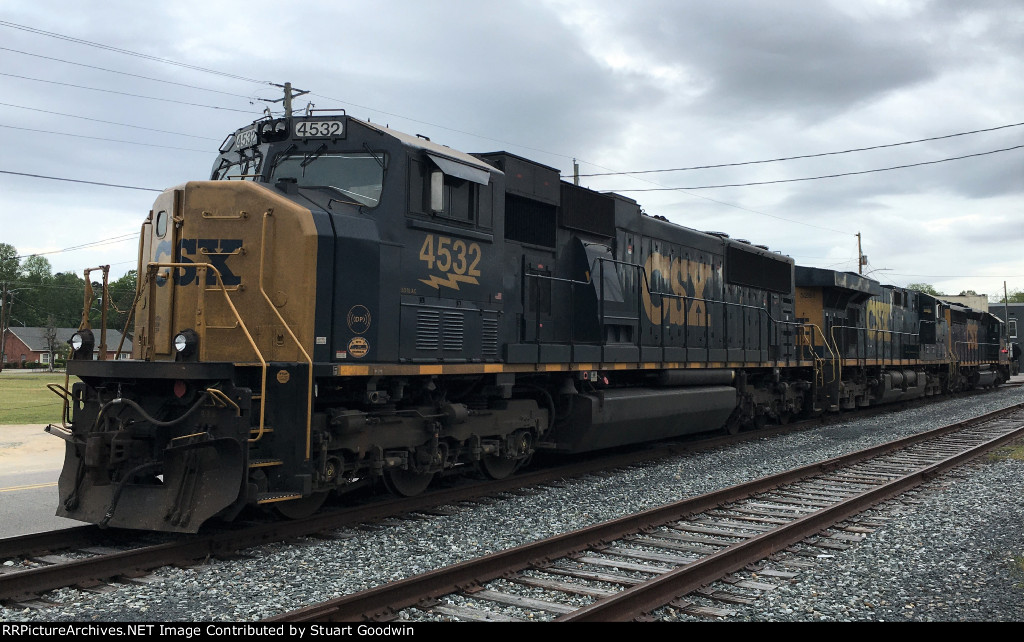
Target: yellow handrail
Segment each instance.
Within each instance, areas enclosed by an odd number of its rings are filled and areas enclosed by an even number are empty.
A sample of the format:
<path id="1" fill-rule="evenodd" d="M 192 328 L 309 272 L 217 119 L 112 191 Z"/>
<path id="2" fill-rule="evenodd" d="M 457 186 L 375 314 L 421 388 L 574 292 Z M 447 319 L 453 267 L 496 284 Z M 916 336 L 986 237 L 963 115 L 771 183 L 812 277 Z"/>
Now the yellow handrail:
<path id="1" fill-rule="evenodd" d="M 212 270 L 216 278 L 217 284 L 224 296 L 225 300 L 253 350 L 261 364 L 261 383 L 259 428 L 256 437 L 247 440 L 251 443 L 261 439 L 265 431 L 265 410 L 267 371 L 267 364 L 233 302 L 224 284 L 220 271 L 210 263 L 175 263 L 151 262 L 147 265 L 147 283 L 153 297 L 156 289 L 148 281 L 155 279 L 157 268 L 183 268 L 196 269 L 199 286 L 199 300 L 196 311 L 197 317 L 201 317 L 204 312 L 202 306 L 205 295 L 206 269 Z M 155 313 L 151 304 L 150 314 Z M 198 321 L 196 325 L 202 325 L 202 321 Z M 173 278 L 168 273 L 167 278 Z"/>

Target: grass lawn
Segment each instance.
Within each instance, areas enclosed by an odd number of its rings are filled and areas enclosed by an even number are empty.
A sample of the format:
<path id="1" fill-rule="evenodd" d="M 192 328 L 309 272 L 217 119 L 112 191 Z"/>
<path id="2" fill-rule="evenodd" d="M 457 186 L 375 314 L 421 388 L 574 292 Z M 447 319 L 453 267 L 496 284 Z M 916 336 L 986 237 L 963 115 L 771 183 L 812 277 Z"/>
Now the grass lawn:
<path id="1" fill-rule="evenodd" d="M 60 423 L 63 401 L 46 387 L 50 382 L 63 386 L 65 382 L 65 373 L 35 373 L 5 369 L 0 375 L 0 424 L 37 424 Z M 73 376 L 68 387 L 79 379 Z"/>

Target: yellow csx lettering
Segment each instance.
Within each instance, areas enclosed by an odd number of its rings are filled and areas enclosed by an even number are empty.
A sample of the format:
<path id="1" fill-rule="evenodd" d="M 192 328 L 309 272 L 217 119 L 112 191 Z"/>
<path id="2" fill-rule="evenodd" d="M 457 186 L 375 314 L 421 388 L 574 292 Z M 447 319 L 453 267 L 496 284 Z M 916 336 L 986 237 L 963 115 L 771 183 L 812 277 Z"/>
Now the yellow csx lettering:
<path id="1" fill-rule="evenodd" d="M 427 279 L 419 279 L 421 283 L 436 289 L 442 286 L 458 290 L 460 283 L 479 285 L 478 277 L 482 274 L 478 266 L 482 257 L 481 247 L 475 242 L 467 244 L 465 240 L 439 236 L 430 234 L 425 237 L 419 253 L 419 259 L 427 264 L 427 270 L 437 270 L 441 275 L 430 274 Z"/>
<path id="2" fill-rule="evenodd" d="M 667 323 L 674 326 L 705 326 L 709 324 L 709 312 L 704 301 L 706 290 L 712 278 L 714 270 L 713 265 L 686 258 L 665 256 L 659 253 L 651 253 L 647 258 L 644 267 L 649 282 L 664 284 L 672 294 L 690 298 L 661 297 L 657 302 L 646 287 L 642 291 L 644 309 L 649 320 L 653 323 L 660 324 Z M 656 292 L 662 286 L 651 286 Z"/>

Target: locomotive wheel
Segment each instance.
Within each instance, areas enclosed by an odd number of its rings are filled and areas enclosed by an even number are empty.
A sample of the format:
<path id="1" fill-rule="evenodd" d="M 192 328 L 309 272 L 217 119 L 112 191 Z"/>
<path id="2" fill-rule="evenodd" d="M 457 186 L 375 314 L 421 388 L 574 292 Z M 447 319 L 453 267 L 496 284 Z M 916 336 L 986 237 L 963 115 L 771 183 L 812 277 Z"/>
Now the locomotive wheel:
<path id="1" fill-rule="evenodd" d="M 396 495 L 404 497 L 410 497 L 421 494 L 429 485 L 433 478 L 434 473 L 421 473 L 398 468 L 384 470 L 384 481 L 389 491 Z"/>
<path id="2" fill-rule="evenodd" d="M 521 460 L 491 455 L 484 455 L 479 462 L 479 468 L 487 478 L 494 480 L 498 480 L 505 479 L 518 469 Z"/>
<path id="3" fill-rule="evenodd" d="M 288 519 L 301 519 L 310 516 L 322 507 L 326 500 L 329 492 L 319 492 L 304 498 L 294 500 L 278 502 L 274 504 L 274 508 L 279 514 Z"/>

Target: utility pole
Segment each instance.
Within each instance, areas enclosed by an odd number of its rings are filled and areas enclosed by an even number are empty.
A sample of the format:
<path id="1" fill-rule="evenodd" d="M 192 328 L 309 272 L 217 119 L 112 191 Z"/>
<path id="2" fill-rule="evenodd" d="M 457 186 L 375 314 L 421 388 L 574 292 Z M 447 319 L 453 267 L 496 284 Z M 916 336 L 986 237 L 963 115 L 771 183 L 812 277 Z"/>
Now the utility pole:
<path id="1" fill-rule="evenodd" d="M 0 370 L 6 361 L 6 341 L 7 331 L 10 321 L 8 283 L 4 282 L 0 291 Z"/>
<path id="2" fill-rule="evenodd" d="M 1008 331 L 1009 327 L 1008 298 L 1007 285 L 1005 279 L 1004 282 L 1004 328 L 1006 332 L 1006 338 L 1008 343 L 1009 335 Z"/>
<path id="3" fill-rule="evenodd" d="M 5 305 L 7 288 L 7 284 L 5 281 L 0 288 L 0 369 L 1 371 L 5 362 L 6 332 L 6 318 Z"/>
<path id="4" fill-rule="evenodd" d="M 579 165 L 576 158 L 573 159 L 574 175 L 574 185 L 579 187 Z"/>
<path id="5" fill-rule="evenodd" d="M 306 90 L 293 90 L 292 86 L 290 82 L 287 82 L 282 85 L 273 84 L 275 86 L 282 87 L 284 91 L 284 95 L 282 99 L 277 99 L 273 100 L 267 99 L 259 99 L 265 102 L 273 102 L 271 103 L 283 102 L 285 117 L 291 118 L 293 113 L 292 101 L 294 98 L 310 93 Z"/>
<path id="6" fill-rule="evenodd" d="M 861 232 L 856 233 L 858 249 L 857 251 L 858 255 L 858 274 L 863 274 L 863 268 L 867 263 L 867 257 L 862 253 L 861 242 Z"/>

